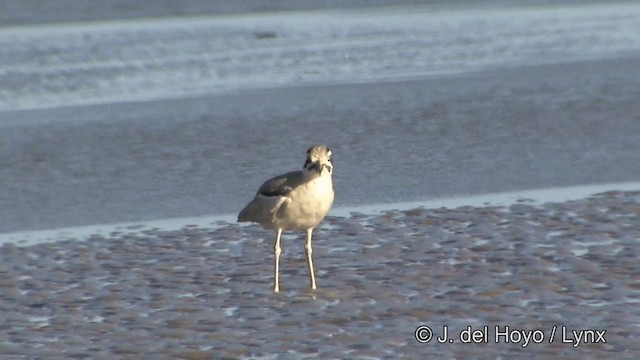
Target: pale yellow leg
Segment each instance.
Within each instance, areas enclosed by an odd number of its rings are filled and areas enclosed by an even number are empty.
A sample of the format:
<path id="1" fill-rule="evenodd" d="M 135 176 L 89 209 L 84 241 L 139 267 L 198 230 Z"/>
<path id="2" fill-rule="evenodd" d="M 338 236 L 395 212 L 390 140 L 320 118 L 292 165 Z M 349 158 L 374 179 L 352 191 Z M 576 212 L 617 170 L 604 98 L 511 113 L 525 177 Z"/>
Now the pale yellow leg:
<path id="1" fill-rule="evenodd" d="M 274 248 L 274 262 L 275 260 L 274 269 L 274 292 L 279 292 L 279 258 L 281 253 L 280 242 L 282 232 L 282 228 L 278 228 L 276 232 L 277 232 L 276 236 L 276 240 Z"/>
<path id="2" fill-rule="evenodd" d="M 306 252 L 308 261 L 309 268 L 311 281 L 311 289 L 316 289 L 316 284 L 313 264 L 312 257 L 312 234 L 313 228 L 309 228 L 311 229 L 307 229 L 307 237 L 305 247 Z"/>

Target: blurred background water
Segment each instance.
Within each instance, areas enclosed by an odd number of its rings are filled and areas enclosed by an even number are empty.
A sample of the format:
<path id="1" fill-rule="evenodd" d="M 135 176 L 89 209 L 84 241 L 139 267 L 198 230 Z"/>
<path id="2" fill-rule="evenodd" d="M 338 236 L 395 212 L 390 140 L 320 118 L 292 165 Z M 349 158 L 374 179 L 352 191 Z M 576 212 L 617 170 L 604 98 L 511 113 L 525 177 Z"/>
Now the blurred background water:
<path id="1" fill-rule="evenodd" d="M 178 3 L 168 0 L 160 0 L 152 2 L 141 0 L 113 0 L 81 2 L 73 0 L 60 0 L 46 1 L 32 0 L 17 1 L 3 0 L 0 4 L 0 21 L 4 24 L 27 24 L 68 22 L 176 16 L 215 15 L 223 15 L 244 13 L 334 9 L 356 9 L 394 5 L 426 5 L 436 8 L 453 8 L 474 9 L 490 7 L 544 6 L 551 5 L 575 5 L 595 3 L 609 4 L 610 2 L 599 0 L 433 0 L 351 0 L 347 1 L 335 0 L 316 1 L 312 0 L 249 0 L 240 2 L 232 1 L 219 1 L 213 2 L 198 0 L 186 0 Z M 633 0 L 615 1 L 633 3 Z"/>
<path id="2" fill-rule="evenodd" d="M 483 70 L 497 67 L 552 63 L 601 58 L 614 58 L 636 54 L 640 46 L 640 6 L 632 3 L 599 4 L 572 6 L 537 6 L 501 7 L 475 4 L 469 9 L 458 2 L 452 9 L 429 5 L 413 5 L 348 9 L 326 9 L 310 11 L 254 13 L 245 15 L 154 18 L 122 21 L 118 19 L 96 23 L 65 23 L 54 26 L 29 26 L 5 27 L 0 30 L 0 110 L 30 109 L 116 102 L 125 102 L 227 93 L 244 89 L 267 88 L 306 84 L 327 84 L 422 78 L 437 75 Z M 101 13 L 100 8 L 84 9 L 87 18 L 141 14 L 144 7 L 152 14 L 170 15 L 168 8 L 140 5 L 138 9 L 131 5 L 130 13 L 123 10 Z M 198 14 L 195 2 L 188 10 L 174 9 L 173 15 Z M 44 5 L 36 9 L 44 15 L 64 13 L 48 9 Z M 65 19 L 78 19 L 82 15 L 70 12 Z M 248 5 L 234 10 L 254 9 Z"/>

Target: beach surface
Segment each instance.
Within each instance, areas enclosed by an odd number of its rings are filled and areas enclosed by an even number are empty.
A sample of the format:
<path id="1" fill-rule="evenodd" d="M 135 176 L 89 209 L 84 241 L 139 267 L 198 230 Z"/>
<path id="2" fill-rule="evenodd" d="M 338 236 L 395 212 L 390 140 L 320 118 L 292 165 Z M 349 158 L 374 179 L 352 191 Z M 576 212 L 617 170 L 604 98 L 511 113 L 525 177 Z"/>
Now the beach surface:
<path id="1" fill-rule="evenodd" d="M 185 359 L 240 358 L 358 358 L 389 359 L 427 354 L 438 357 L 477 358 L 480 349 L 483 358 L 516 357 L 608 358 L 635 359 L 640 351 L 636 338 L 639 331 L 640 277 L 640 192 L 610 191 L 579 200 L 542 204 L 525 199 L 508 206 L 462 207 L 389 211 L 376 215 L 353 213 L 348 217 L 330 217 L 315 232 L 314 254 L 319 290 L 309 292 L 302 234 L 284 234 L 280 294 L 271 291 L 273 234 L 255 226 L 218 223 L 215 229 L 191 224 L 177 230 L 139 229 L 138 233 L 117 232 L 69 241 L 48 242 L 27 246 L 4 243 L 0 248 L 0 315 L 4 320 L 0 330 L 2 355 L 6 358 L 71 358 L 144 357 Z M 464 331 L 483 331 L 473 345 Z M 442 344 L 436 340 L 447 328 L 449 336 Z M 430 340 L 425 326 L 435 335 Z"/>

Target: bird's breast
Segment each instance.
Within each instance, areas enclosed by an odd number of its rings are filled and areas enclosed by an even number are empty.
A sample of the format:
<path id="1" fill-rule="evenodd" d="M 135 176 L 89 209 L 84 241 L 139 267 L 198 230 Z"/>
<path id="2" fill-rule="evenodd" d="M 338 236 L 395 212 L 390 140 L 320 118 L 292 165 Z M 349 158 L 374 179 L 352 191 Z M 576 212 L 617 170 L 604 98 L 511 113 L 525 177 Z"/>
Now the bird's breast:
<path id="1" fill-rule="evenodd" d="M 327 214 L 333 204 L 334 196 L 333 184 L 330 176 L 322 176 L 311 180 L 295 189 L 289 195 L 291 201 L 286 207 L 285 211 L 279 212 L 278 217 L 281 223 L 287 224 L 286 228 L 295 229 L 305 229 L 315 227 Z"/>

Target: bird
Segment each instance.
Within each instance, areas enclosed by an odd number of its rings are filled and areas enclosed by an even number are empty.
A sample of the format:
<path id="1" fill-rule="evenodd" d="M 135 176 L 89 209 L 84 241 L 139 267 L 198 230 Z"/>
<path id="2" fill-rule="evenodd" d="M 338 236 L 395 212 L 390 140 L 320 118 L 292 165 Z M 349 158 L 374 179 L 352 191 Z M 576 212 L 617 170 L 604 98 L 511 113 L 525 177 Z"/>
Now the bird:
<path id="1" fill-rule="evenodd" d="M 274 260 L 274 292 L 279 292 L 279 260 L 281 252 L 280 242 L 283 231 L 288 230 L 301 230 L 306 232 L 306 240 L 305 249 L 310 275 L 311 289 L 316 290 L 316 284 L 312 256 L 312 233 L 314 229 L 325 217 L 329 211 L 334 201 L 334 191 L 332 179 L 333 170 L 332 151 L 325 145 L 314 145 L 307 150 L 307 157 L 302 170 L 289 172 L 269 179 L 260 186 L 253 200 L 249 202 L 239 214 L 237 222 L 253 222 L 275 231 Z"/>

